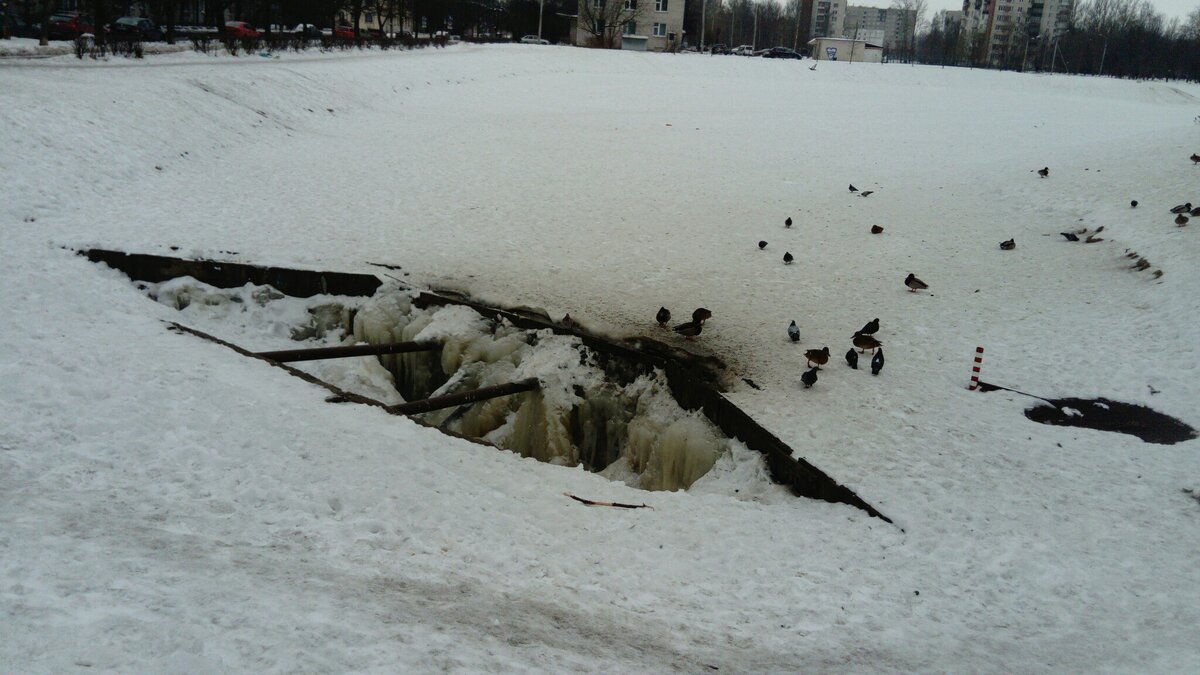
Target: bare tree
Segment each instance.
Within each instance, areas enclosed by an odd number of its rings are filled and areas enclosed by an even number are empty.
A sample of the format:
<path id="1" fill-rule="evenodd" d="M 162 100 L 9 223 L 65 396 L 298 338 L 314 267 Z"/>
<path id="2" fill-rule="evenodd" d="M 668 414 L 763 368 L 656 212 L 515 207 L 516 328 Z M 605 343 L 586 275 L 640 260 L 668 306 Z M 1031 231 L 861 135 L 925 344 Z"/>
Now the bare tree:
<path id="1" fill-rule="evenodd" d="M 917 35 L 924 23 L 928 5 L 927 0 L 893 0 L 891 8 L 906 11 L 904 19 L 907 59 L 911 62 L 915 56 Z"/>
<path id="2" fill-rule="evenodd" d="M 624 31 L 626 24 L 635 24 L 643 14 L 643 9 L 638 0 L 579 0 L 578 22 L 581 29 L 592 36 L 595 46 L 606 48 L 615 48 L 618 36 Z M 651 0 L 641 0 L 647 3 Z"/>

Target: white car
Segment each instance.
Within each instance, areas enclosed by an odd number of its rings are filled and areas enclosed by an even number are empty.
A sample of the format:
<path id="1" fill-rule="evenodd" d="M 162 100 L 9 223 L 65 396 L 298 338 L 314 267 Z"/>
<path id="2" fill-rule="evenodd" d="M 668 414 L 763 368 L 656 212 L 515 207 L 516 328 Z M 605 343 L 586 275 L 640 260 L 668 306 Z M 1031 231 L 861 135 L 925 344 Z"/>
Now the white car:
<path id="1" fill-rule="evenodd" d="M 549 41 L 544 39 L 539 38 L 535 35 L 527 35 L 520 38 L 520 43 L 525 44 L 531 44 L 550 45 Z"/>
<path id="2" fill-rule="evenodd" d="M 737 47 L 732 50 L 732 55 L 752 56 L 755 50 L 752 45 L 742 45 Z"/>

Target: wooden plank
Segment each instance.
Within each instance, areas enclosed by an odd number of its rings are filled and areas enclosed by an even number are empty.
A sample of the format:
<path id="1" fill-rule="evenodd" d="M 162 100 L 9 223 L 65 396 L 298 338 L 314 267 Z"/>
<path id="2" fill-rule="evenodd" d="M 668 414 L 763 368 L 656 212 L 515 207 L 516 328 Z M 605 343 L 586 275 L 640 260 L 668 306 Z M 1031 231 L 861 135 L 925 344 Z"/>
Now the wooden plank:
<path id="1" fill-rule="evenodd" d="M 391 406 L 387 409 L 394 414 L 413 415 L 476 402 L 504 396 L 536 390 L 540 388 L 540 383 L 535 377 L 521 381 L 477 389 L 471 391 L 436 397 Z"/>
<path id="2" fill-rule="evenodd" d="M 435 342 L 403 342 L 394 344 L 373 345 L 367 344 L 363 345 L 343 346 L 286 350 L 254 353 L 256 356 L 280 363 L 364 356 L 394 354 L 437 350 L 442 346 Z"/>

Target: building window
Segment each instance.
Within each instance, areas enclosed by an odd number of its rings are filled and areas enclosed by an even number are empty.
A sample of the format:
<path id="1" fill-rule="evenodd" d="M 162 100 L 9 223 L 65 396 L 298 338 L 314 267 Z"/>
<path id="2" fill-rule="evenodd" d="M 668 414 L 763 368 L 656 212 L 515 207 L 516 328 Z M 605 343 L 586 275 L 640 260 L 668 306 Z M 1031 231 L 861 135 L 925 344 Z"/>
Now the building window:
<path id="1" fill-rule="evenodd" d="M 375 17 L 374 13 L 370 12 L 366 12 L 364 18 L 365 24 L 371 24 L 375 22 Z"/>
<path id="2" fill-rule="evenodd" d="M 592 0 L 592 6 L 594 9 L 598 9 L 602 8 L 604 4 L 604 0 Z"/>
<path id="3" fill-rule="evenodd" d="M 637 4 L 637 0 L 624 0 L 624 10 L 636 10 Z"/>
<path id="4" fill-rule="evenodd" d="M 636 23 L 632 21 L 624 23 L 623 34 L 626 35 L 632 35 L 636 34 Z"/>
<path id="5" fill-rule="evenodd" d="M 604 22 L 600 19 L 593 19 L 593 33 L 596 35 L 602 35 L 604 32 Z"/>
<path id="6" fill-rule="evenodd" d="M 655 0 L 655 11 L 660 12 L 668 12 L 668 0 Z"/>
<path id="7" fill-rule="evenodd" d="M 666 24 L 662 23 L 653 23 L 653 35 L 659 37 L 665 37 L 667 34 L 667 28 Z"/>

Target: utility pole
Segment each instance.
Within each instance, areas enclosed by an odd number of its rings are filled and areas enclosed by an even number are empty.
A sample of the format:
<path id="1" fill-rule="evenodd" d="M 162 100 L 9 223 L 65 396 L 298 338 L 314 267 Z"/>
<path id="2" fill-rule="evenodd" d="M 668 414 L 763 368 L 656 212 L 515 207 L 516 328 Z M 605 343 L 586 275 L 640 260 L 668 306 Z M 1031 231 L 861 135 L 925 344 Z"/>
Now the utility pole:
<path id="1" fill-rule="evenodd" d="M 544 9 L 544 4 L 545 0 L 541 0 L 539 10 L 539 19 L 537 36 L 540 42 L 542 38 L 543 17 Z"/>
<path id="2" fill-rule="evenodd" d="M 1100 64 L 1099 75 L 1103 75 L 1103 69 L 1106 56 L 1108 36 L 1105 37 L 1104 45 L 1102 53 L 1102 59 Z"/>
<path id="3" fill-rule="evenodd" d="M 798 40 L 800 24 L 801 4 L 801 0 L 796 0 L 795 5 L 795 29 L 793 47 L 793 51 L 798 51 Z"/>
<path id="4" fill-rule="evenodd" d="M 1050 71 L 1053 75 L 1055 67 L 1055 64 L 1057 57 L 1058 41 L 1057 38 L 1054 42 L 1054 47 Z"/>
<path id="5" fill-rule="evenodd" d="M 752 49 L 755 50 L 757 49 L 757 18 L 758 12 L 757 5 L 755 5 L 754 14 L 753 16 L 754 20 L 752 38 Z"/>
<path id="6" fill-rule="evenodd" d="M 704 52 L 705 38 L 706 8 L 707 0 L 701 0 L 702 8 L 702 12 L 700 28 L 699 49 L 701 54 Z"/>

